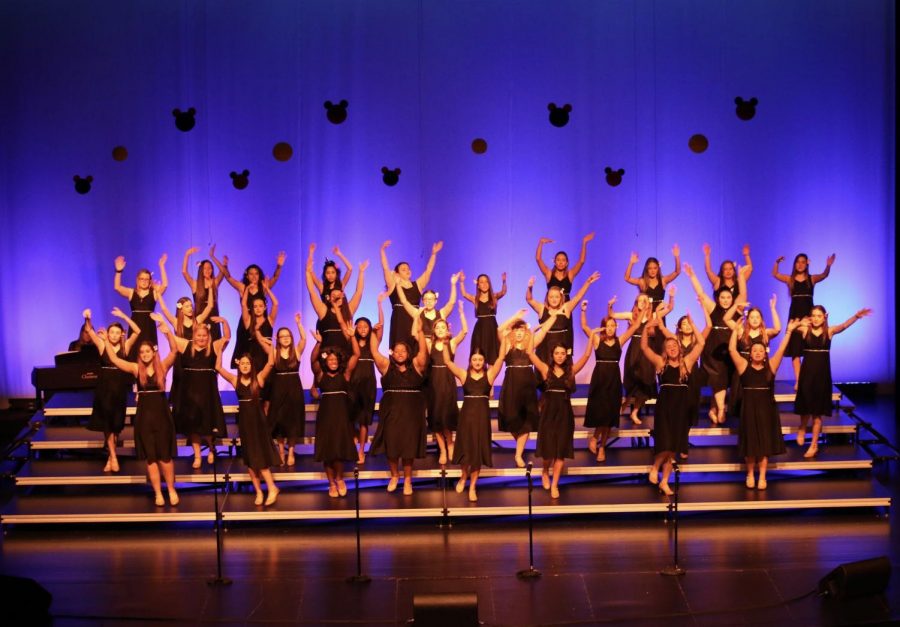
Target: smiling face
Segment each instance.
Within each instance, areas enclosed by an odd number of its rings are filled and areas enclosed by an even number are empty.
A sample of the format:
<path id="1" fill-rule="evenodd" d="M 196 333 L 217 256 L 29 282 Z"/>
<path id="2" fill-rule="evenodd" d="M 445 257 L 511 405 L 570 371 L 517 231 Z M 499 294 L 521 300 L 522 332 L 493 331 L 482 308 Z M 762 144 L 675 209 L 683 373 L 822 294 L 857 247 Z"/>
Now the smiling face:
<path id="1" fill-rule="evenodd" d="M 255 267 L 249 267 L 246 272 L 247 279 L 249 284 L 258 284 L 260 279 L 260 274 L 259 270 Z"/>
<path id="2" fill-rule="evenodd" d="M 558 309 L 562 304 L 562 294 L 558 287 L 552 287 L 548 290 L 547 297 L 547 303 L 550 308 L 554 309 Z"/>
<path id="3" fill-rule="evenodd" d="M 293 343 L 293 338 L 291 333 L 287 328 L 283 328 L 278 331 L 277 337 L 277 341 L 278 345 L 282 348 L 290 348 Z"/>
<path id="4" fill-rule="evenodd" d="M 489 280 L 487 276 L 482 274 L 477 279 L 476 287 L 478 291 L 486 293 L 490 290 L 490 284 Z"/>
<path id="5" fill-rule="evenodd" d="M 340 363 L 337 353 L 329 353 L 325 358 L 324 362 L 327 370 L 330 372 L 335 372 L 338 370 Z"/>
<path id="6" fill-rule="evenodd" d="M 752 309 L 749 313 L 747 318 L 747 322 L 748 326 L 751 330 L 757 330 L 762 328 L 763 321 L 761 312 L 757 309 Z"/>
<path id="7" fill-rule="evenodd" d="M 209 261 L 203 261 L 201 265 L 201 276 L 204 278 L 213 278 L 213 264 Z"/>
<path id="8" fill-rule="evenodd" d="M 139 360 L 146 366 L 152 363 L 155 354 L 153 348 L 147 344 L 142 344 L 139 349 L 138 354 Z"/>
<path id="9" fill-rule="evenodd" d="M 123 337 L 123 330 L 117 325 L 112 325 L 106 330 L 107 338 L 112 345 L 118 345 L 121 341 Z"/>
<path id="10" fill-rule="evenodd" d="M 430 311 L 434 309 L 436 305 L 437 298 L 434 292 L 429 291 L 425 293 L 422 297 L 422 302 L 425 309 Z"/>
<path id="11" fill-rule="evenodd" d="M 195 346 L 198 349 L 204 350 L 210 344 L 210 334 L 208 328 L 204 325 L 199 325 L 193 332 L 192 338 Z"/>
<path id="12" fill-rule="evenodd" d="M 666 338 L 665 345 L 664 349 L 666 357 L 670 360 L 675 360 L 679 358 L 681 354 L 681 349 L 677 341 L 673 338 Z"/>
<path id="13" fill-rule="evenodd" d="M 720 307 L 727 309 L 731 307 L 733 303 L 733 296 L 731 292 L 727 290 L 722 290 L 718 293 L 717 300 Z"/>
<path id="14" fill-rule="evenodd" d="M 188 318 L 192 318 L 194 314 L 194 310 L 193 305 L 190 299 L 185 298 L 184 300 L 180 301 L 181 305 L 181 310 L 184 316 Z"/>
<path id="15" fill-rule="evenodd" d="M 644 293 L 638 295 L 636 299 L 635 305 L 638 311 L 645 311 L 648 309 L 650 302 L 649 297 Z"/>
<path id="16" fill-rule="evenodd" d="M 145 271 L 142 271 L 138 273 L 136 282 L 138 289 L 145 290 L 149 289 L 151 284 L 151 276 L 149 272 Z"/>

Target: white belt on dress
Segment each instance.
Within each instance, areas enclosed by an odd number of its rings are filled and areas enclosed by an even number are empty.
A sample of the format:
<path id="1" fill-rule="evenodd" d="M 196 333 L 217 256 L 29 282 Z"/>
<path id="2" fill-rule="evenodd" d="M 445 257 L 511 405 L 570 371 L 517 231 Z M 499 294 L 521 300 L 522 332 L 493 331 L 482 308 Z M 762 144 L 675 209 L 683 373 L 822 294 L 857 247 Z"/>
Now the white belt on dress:
<path id="1" fill-rule="evenodd" d="M 338 391 L 332 391 L 320 392 L 320 396 L 342 394 L 346 395 L 348 393 L 345 391 L 342 390 Z"/>
<path id="2" fill-rule="evenodd" d="M 275 372 L 276 376 L 295 375 L 299 374 L 299 370 L 292 370 L 290 371 L 279 371 Z"/>
<path id="3" fill-rule="evenodd" d="M 485 395 L 464 395 L 463 399 L 464 398 L 483 399 L 489 399 L 489 396 Z"/>
<path id="4" fill-rule="evenodd" d="M 186 367 L 182 369 L 185 371 L 206 372 L 215 372 L 215 370 L 211 368 L 190 368 Z"/>
<path id="5" fill-rule="evenodd" d="M 595 363 L 610 363 L 617 364 L 620 362 L 617 360 L 595 360 Z"/>
<path id="6" fill-rule="evenodd" d="M 490 314 L 486 315 L 476 315 L 476 318 L 494 318 L 495 316 L 495 314 Z"/>
<path id="7" fill-rule="evenodd" d="M 767 387 L 743 387 L 742 389 L 746 391 L 747 390 L 765 390 L 767 391 L 771 389 Z"/>
<path id="8" fill-rule="evenodd" d="M 383 394 L 386 393 L 421 393 L 421 390 L 415 389 L 389 389 L 387 390 L 383 390 Z"/>
<path id="9" fill-rule="evenodd" d="M 547 389 L 543 391 L 546 392 L 559 393 L 568 394 L 567 390 Z"/>
<path id="10" fill-rule="evenodd" d="M 805 347 L 804 352 L 823 352 L 825 353 L 830 352 L 830 349 L 814 349 L 806 348 Z"/>
<path id="11" fill-rule="evenodd" d="M 660 384 L 660 387 L 688 387 L 688 385 L 683 383 L 675 384 L 668 383 L 667 383 Z M 748 388 L 743 388 L 746 389 Z"/>

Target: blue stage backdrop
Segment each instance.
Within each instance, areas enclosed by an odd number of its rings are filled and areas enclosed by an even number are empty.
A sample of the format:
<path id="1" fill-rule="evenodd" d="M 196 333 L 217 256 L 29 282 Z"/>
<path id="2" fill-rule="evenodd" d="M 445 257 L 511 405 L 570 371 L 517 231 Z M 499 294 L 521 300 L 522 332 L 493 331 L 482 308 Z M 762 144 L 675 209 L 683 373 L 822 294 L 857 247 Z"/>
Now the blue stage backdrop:
<path id="1" fill-rule="evenodd" d="M 302 311 L 308 328 L 315 322 L 302 277 L 307 246 L 317 242 L 316 268 L 337 243 L 353 261 L 371 260 L 360 313 L 374 318 L 376 296 L 383 286 L 377 250 L 389 238 L 388 257 L 422 271 L 433 241 L 444 240 L 431 283 L 446 298 L 451 273 L 463 268 L 470 280 L 486 271 L 498 287 L 503 270 L 509 275 L 509 294 L 500 303 L 501 318 L 521 307 L 539 236 L 551 237 L 545 259 L 561 248 L 575 261 L 583 234 L 596 231 L 576 286 L 594 269 L 603 276 L 588 292 L 590 321 L 596 326 L 613 294 L 626 307 L 636 292 L 622 278 L 630 252 L 661 258 L 664 273 L 673 269 L 672 244 L 701 272 L 703 242 L 711 244 L 714 264 L 739 257 L 743 243 L 752 248 L 751 301 L 764 306 L 774 292 L 784 320 L 788 303 L 786 288 L 770 276 L 774 259 L 807 252 L 814 272 L 823 270 L 827 254 L 838 253 L 831 275 L 815 292 L 837 324 L 865 305 L 876 312 L 834 341 L 834 379 L 894 382 L 895 7 L 891 0 L 611 1 L 357 0 L 216 2 L 8 0 L 0 4 L 0 56 L 4 68 L 0 96 L 0 207 L 4 240 L 0 253 L 0 397 L 29 396 L 31 367 L 48 363 L 77 335 L 82 308 L 91 307 L 101 325 L 113 306 L 128 307 L 113 290 L 113 258 L 126 256 L 125 283 L 169 253 L 169 303 L 189 293 L 179 271 L 185 249 L 216 244 L 237 275 L 252 262 L 271 272 L 279 249 L 288 255 L 276 292 L 282 305 L 278 323 L 292 326 L 294 311 Z M 700 311 L 686 276 L 678 278 L 676 313 Z M 196 125 L 189 133 L 176 130 L 172 110 L 196 108 Z M 548 104 L 571 105 L 570 122 L 559 129 L 548 122 Z M 228 285 L 221 290 L 222 311 L 235 325 L 240 303 Z M 349 101 L 344 124 L 329 123 L 323 102 Z M 759 99 L 752 121 L 738 119 L 734 98 Z M 294 148 L 290 161 L 273 159 L 273 146 L 283 140 Z M 236 190 L 228 173 L 250 170 L 247 189 Z M 75 193 L 73 176 L 93 176 L 90 193 Z M 383 184 L 381 167 L 402 169 L 396 186 Z M 697 154 L 687 145 L 694 134 L 706 136 L 709 148 Z M 605 182 L 604 168 L 626 171 L 618 187 Z M 476 137 L 488 142 L 483 155 L 471 150 Z M 116 145 L 128 149 L 124 162 L 111 157 Z"/>

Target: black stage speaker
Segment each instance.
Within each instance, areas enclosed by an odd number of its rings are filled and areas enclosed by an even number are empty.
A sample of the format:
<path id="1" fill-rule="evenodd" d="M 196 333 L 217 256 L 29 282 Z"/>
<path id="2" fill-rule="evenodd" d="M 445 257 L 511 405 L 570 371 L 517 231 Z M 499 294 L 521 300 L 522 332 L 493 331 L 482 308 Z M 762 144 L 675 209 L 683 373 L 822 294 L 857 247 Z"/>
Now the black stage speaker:
<path id="1" fill-rule="evenodd" d="M 840 565 L 819 581 L 817 589 L 819 594 L 841 600 L 856 597 L 880 594 L 886 590 L 891 572 L 891 565 L 887 556 L 878 557 Z"/>
<path id="2" fill-rule="evenodd" d="M 5 618 L 3 620 L 6 624 L 15 625 L 29 625 L 50 624 L 51 620 L 49 610 L 52 600 L 52 595 L 33 579 L 6 575 L 0 575 L 0 607 Z"/>
<path id="3" fill-rule="evenodd" d="M 413 598 L 413 624 L 417 627 L 478 627 L 477 595 L 473 592 L 461 592 L 460 593 L 416 594 Z"/>

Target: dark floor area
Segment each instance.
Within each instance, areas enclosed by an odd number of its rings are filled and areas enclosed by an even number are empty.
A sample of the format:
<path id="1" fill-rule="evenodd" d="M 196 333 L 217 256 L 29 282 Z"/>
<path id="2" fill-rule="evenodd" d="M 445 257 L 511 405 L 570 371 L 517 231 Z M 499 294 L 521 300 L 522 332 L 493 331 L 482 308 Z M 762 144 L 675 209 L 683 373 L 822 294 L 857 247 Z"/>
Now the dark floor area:
<path id="1" fill-rule="evenodd" d="M 209 586 L 207 580 L 216 573 L 216 535 L 209 524 L 154 526 L 12 526 L 3 537 L 1 573 L 34 578 L 53 594 L 53 625 L 223 624 L 228 625 L 293 624 L 401 625 L 413 617 L 414 596 L 434 592 L 476 592 L 480 620 L 489 625 L 605 624 L 616 625 L 810 625 L 889 624 L 900 619 L 900 525 L 887 513 L 868 509 L 833 511 L 820 510 L 765 514 L 690 513 L 681 517 L 679 528 L 679 563 L 688 571 L 681 577 L 662 576 L 659 571 L 673 564 L 672 526 L 656 514 L 552 517 L 535 519 L 534 564 L 543 576 L 524 582 L 515 573 L 529 566 L 528 524 L 526 518 L 455 519 L 451 528 L 440 527 L 437 520 L 362 520 L 362 571 L 373 579 L 367 585 L 345 581 L 357 571 L 354 522 L 232 524 L 224 535 L 222 569 L 231 586 Z M 839 601 L 810 594 L 822 578 L 839 564 L 888 555 L 895 572 L 885 594 Z M 893 398 L 856 399 L 857 412 L 892 437 L 896 428 Z M 876 469 L 878 480 L 900 499 L 899 462 L 888 462 Z"/>

